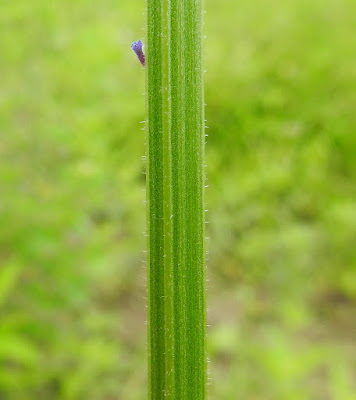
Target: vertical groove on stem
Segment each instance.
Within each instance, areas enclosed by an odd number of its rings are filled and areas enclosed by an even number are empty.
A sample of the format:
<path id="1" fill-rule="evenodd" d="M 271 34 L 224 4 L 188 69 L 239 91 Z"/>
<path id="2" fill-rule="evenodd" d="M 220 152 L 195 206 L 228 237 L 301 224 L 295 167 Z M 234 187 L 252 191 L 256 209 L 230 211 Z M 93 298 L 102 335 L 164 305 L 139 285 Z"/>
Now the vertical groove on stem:
<path id="1" fill-rule="evenodd" d="M 147 91 L 148 127 L 147 134 L 148 148 L 147 152 L 148 248 L 148 339 L 149 361 L 149 398 L 153 400 L 170 399 L 204 400 L 206 396 L 206 337 L 204 210 L 203 188 L 204 184 L 204 128 L 202 45 L 202 0 L 147 0 Z"/>
<path id="2" fill-rule="evenodd" d="M 173 275 L 172 226 L 173 222 L 171 217 L 173 212 L 172 203 L 172 177 L 171 164 L 172 160 L 171 149 L 171 112 L 170 73 L 170 22 L 171 18 L 170 1 L 161 1 L 162 15 L 162 30 L 161 34 L 162 46 L 162 63 L 161 67 L 162 79 L 162 88 L 161 88 L 163 108 L 163 130 L 162 134 L 163 146 L 163 152 L 162 157 L 164 177 L 163 178 L 164 190 L 163 194 L 164 210 L 164 291 L 165 313 L 165 335 L 166 339 L 165 344 L 165 387 L 164 391 L 166 399 L 174 398 L 174 386 L 173 382 L 174 376 L 174 339 L 175 334 L 173 316 L 173 303 L 174 299 L 173 282 Z"/>
<path id="3" fill-rule="evenodd" d="M 187 369 L 188 365 L 187 361 L 188 339 L 186 332 L 188 313 L 186 302 L 187 292 L 187 268 L 185 256 L 185 245 L 183 241 L 187 231 L 185 223 L 187 206 L 185 193 L 186 185 L 185 152 L 186 139 L 185 120 L 185 95 L 184 74 L 185 70 L 184 53 L 184 36 L 185 32 L 183 0 L 173 0 L 172 4 L 171 39 L 171 95 L 175 103 L 171 113 L 172 129 L 171 139 L 172 143 L 172 176 L 172 203 L 174 208 L 173 223 L 173 257 L 175 261 L 174 278 L 174 291 L 176 295 L 174 305 L 176 341 L 175 374 L 176 399 L 184 398 L 185 384 L 189 375 Z"/>
<path id="4" fill-rule="evenodd" d="M 149 25 L 147 33 L 147 57 L 146 61 L 147 69 L 147 99 L 148 121 L 147 178 L 147 222 L 148 244 L 147 260 L 148 304 L 148 351 L 149 363 L 148 368 L 149 388 L 149 399 L 159 399 L 158 394 L 163 392 L 165 388 L 165 345 L 164 322 L 165 315 L 164 310 L 164 254 L 163 250 L 164 242 L 163 209 L 163 167 L 161 158 L 163 151 L 162 136 L 163 132 L 161 88 L 162 84 L 161 64 L 162 60 L 161 29 L 161 0 L 147 0 L 147 21 L 155 21 Z"/>

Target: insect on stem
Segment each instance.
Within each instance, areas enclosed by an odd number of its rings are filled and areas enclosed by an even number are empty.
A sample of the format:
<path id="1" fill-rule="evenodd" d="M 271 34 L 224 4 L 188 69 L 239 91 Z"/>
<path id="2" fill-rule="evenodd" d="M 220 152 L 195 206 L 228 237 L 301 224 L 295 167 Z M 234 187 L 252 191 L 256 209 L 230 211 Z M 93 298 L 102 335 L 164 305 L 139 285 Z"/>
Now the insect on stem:
<path id="1" fill-rule="evenodd" d="M 143 44 L 141 40 L 137 40 L 139 41 L 135 41 L 131 46 L 132 49 L 136 54 L 143 67 L 145 67 L 145 56 L 143 52 Z"/>

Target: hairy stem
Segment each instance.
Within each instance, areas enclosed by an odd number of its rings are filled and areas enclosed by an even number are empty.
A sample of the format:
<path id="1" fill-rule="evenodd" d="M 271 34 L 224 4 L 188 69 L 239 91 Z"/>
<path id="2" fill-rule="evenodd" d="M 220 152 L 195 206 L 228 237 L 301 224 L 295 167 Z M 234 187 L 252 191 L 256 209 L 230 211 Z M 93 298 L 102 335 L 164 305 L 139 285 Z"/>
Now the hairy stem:
<path id="1" fill-rule="evenodd" d="M 147 169 L 148 244 L 148 337 L 149 359 L 149 398 L 154 400 L 165 399 L 182 399 L 201 400 L 206 398 L 206 314 L 205 281 L 204 204 L 203 194 L 204 180 L 204 124 L 202 46 L 202 0 L 147 0 L 147 84 L 148 134 Z"/>

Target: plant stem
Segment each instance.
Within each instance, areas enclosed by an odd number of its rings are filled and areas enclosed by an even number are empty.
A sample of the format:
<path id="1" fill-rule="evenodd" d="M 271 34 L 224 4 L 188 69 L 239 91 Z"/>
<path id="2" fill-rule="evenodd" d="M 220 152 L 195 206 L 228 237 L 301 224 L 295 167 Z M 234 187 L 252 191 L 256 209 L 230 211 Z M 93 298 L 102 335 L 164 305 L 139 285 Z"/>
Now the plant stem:
<path id="1" fill-rule="evenodd" d="M 147 106 L 148 110 L 147 193 L 148 229 L 148 338 L 149 360 L 149 398 L 153 400 L 170 399 L 202 400 L 206 398 L 206 324 L 204 202 L 203 198 L 204 176 L 204 109 L 203 104 L 202 35 L 202 0 L 147 0 Z"/>

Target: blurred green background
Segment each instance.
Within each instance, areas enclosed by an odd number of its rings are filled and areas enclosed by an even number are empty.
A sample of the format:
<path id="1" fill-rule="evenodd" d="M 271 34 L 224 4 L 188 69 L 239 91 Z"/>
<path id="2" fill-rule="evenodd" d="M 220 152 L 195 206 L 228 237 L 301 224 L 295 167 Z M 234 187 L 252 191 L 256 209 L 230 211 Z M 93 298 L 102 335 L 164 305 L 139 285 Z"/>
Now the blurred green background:
<path id="1" fill-rule="evenodd" d="M 356 2 L 349 0 L 206 0 L 206 114 L 209 134 L 206 151 L 209 186 L 207 193 L 209 252 L 208 271 L 210 400 L 354 400 L 356 396 L 356 185 Z M 0 400 L 137 400 L 146 398 L 145 308 L 145 246 L 144 167 L 145 139 L 140 122 L 145 119 L 144 73 L 129 45 L 144 35 L 144 1 L 121 0 L 77 1 L 18 0 L 2 2 L 0 18 L 0 262 Z"/>

